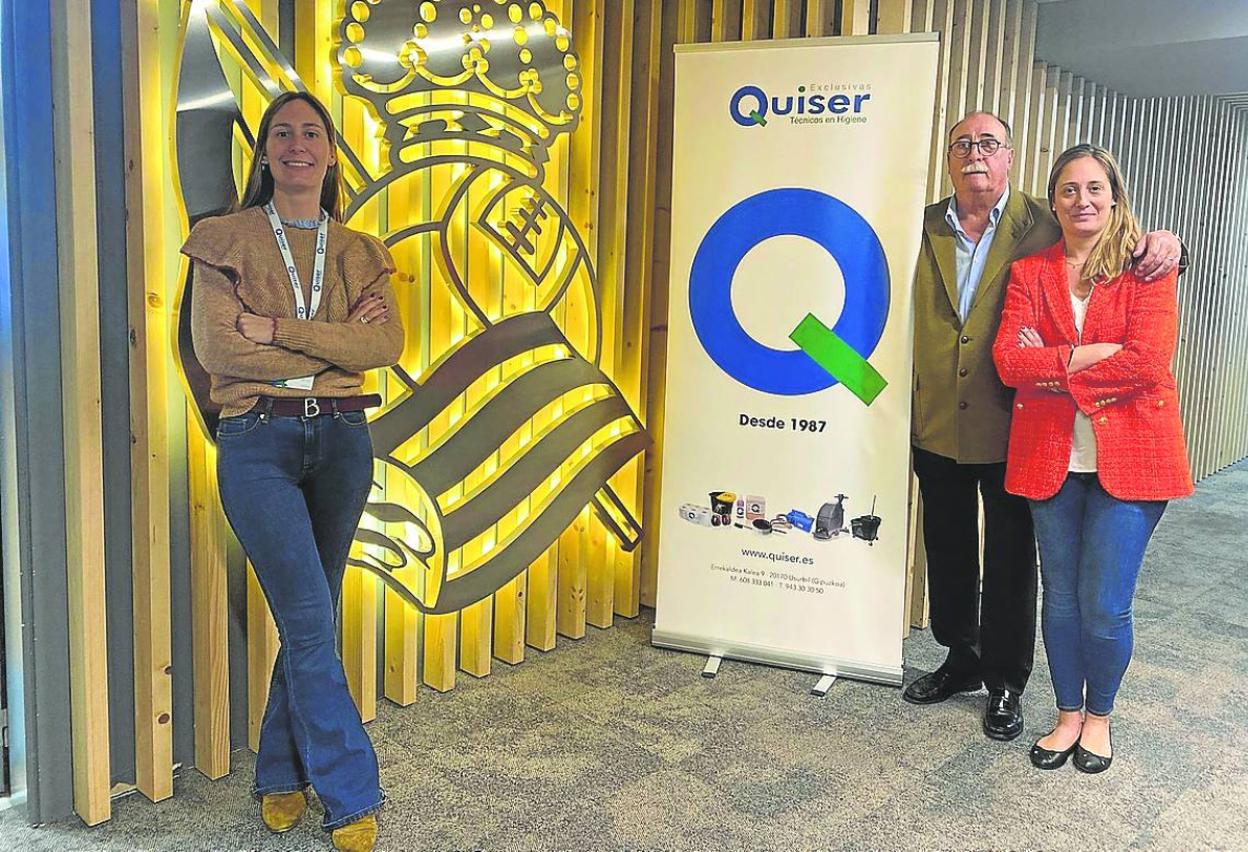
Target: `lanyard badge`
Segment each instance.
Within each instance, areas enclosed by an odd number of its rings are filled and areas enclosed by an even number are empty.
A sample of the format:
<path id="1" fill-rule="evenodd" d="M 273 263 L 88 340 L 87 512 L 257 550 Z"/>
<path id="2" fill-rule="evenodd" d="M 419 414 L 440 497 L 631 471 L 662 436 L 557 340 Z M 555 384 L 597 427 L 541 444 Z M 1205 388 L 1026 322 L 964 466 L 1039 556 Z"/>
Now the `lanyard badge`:
<path id="1" fill-rule="evenodd" d="M 311 320 L 317 313 L 322 297 L 329 217 L 325 210 L 321 211 L 318 224 L 310 304 L 305 303 L 301 282 L 290 249 L 284 227 L 271 201 L 264 208 L 287 270 L 295 301 L 297 318 Z M 274 387 L 304 390 L 312 390 L 315 375 L 270 382 Z"/>
<path id="2" fill-rule="evenodd" d="M 318 224 L 313 276 L 311 290 L 311 305 L 305 304 L 301 282 L 290 249 L 284 227 L 271 201 L 264 207 L 288 273 L 294 296 L 297 312 L 297 318 L 310 320 L 316 315 L 322 296 L 329 217 L 325 211 L 321 211 Z"/>

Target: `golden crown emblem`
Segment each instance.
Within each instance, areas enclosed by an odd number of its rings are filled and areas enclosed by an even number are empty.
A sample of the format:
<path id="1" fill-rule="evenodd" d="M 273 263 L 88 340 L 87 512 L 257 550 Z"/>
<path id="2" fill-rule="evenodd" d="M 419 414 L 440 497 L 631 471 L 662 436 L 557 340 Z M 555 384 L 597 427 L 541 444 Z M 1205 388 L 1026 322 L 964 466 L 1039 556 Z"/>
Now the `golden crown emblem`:
<path id="1" fill-rule="evenodd" d="M 541 2 L 514 2 L 507 0 L 446 0 L 415 3 L 395 0 L 358 0 L 348 4 L 340 25 L 337 57 L 344 91 L 367 101 L 384 128 L 393 164 L 410 161 L 409 146 L 454 139 L 497 146 L 520 155 L 537 167 L 547 159 L 546 149 L 559 134 L 574 130 L 581 106 L 579 60 L 572 48 L 571 34 Z"/>

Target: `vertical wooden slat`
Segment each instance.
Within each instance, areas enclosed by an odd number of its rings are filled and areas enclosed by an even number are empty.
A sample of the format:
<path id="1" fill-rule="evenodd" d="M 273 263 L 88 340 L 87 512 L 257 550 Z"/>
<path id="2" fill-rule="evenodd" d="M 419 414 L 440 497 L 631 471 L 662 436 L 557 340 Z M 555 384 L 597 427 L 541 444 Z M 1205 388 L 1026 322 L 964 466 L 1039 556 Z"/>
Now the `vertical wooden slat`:
<path id="1" fill-rule="evenodd" d="M 459 621 L 458 613 L 440 615 L 425 615 L 426 634 L 423 649 L 423 683 L 440 692 L 445 692 L 454 688 L 456 677 L 456 650 Z"/>
<path id="2" fill-rule="evenodd" d="M 349 688 L 363 721 L 368 722 L 375 718 L 377 710 L 378 660 L 377 634 L 378 616 L 378 582 L 372 574 L 356 566 L 348 566 L 344 572 L 341 593 L 341 654 Z M 357 152 L 367 170 L 377 169 L 380 151 L 373 140 L 377 131 L 375 122 L 358 99 L 343 99 L 342 105 L 341 131 L 348 146 Z M 370 205 L 353 218 L 352 226 L 375 233 L 380 225 L 378 205 Z"/>
<path id="3" fill-rule="evenodd" d="M 553 547 L 530 565 L 527 574 L 527 603 L 525 637 L 526 644 L 543 651 L 552 650 L 556 644 L 557 601 L 558 597 L 557 579 L 558 573 L 557 552 Z"/>
<path id="4" fill-rule="evenodd" d="M 965 111 L 992 109 L 984 104 L 988 95 L 986 84 L 987 68 L 987 49 L 990 26 L 991 0 L 967 3 L 970 21 L 966 67 L 967 71 Z"/>
<path id="5" fill-rule="evenodd" d="M 600 253 L 614 248 L 614 226 L 603 221 L 604 169 L 602 135 L 605 126 L 618 131 L 618 114 L 607 114 L 608 106 L 619 106 L 606 103 L 608 69 L 606 30 L 609 5 L 603 0 L 573 5 L 571 25 L 581 58 L 583 100 L 579 127 L 571 139 L 568 167 L 569 192 L 568 209 L 573 222 L 584 238 L 598 274 L 599 309 L 603 322 L 602 346 L 607 363 L 611 364 L 618 338 L 619 305 L 622 301 L 623 279 L 615 265 L 616 256 L 604 257 Z M 558 615 L 560 628 L 579 620 L 580 628 L 564 634 L 578 638 L 583 635 L 588 581 L 592 569 L 596 592 L 614 584 L 605 556 L 605 538 L 591 537 L 591 522 L 587 511 L 560 536 L 558 563 Z M 621 132 L 627 133 L 627 119 Z M 709 6 L 702 11 L 709 17 Z M 568 397 L 579 399 L 576 392 Z M 611 124 L 603 122 L 609 115 Z"/>
<path id="6" fill-rule="evenodd" d="M 1079 76 L 1072 76 L 1071 85 L 1069 107 L 1067 119 L 1068 125 L 1066 140 L 1066 147 L 1070 147 L 1083 141 L 1084 113 L 1084 93 L 1085 79 Z"/>
<path id="7" fill-rule="evenodd" d="M 416 609 L 408 604 L 396 593 L 387 588 L 383 601 L 384 615 L 384 659 L 383 692 L 385 698 L 400 706 L 407 706 L 416 700 L 418 693 L 420 647 L 419 643 L 421 615 Z"/>
<path id="8" fill-rule="evenodd" d="M 980 103 L 982 109 L 998 114 L 1004 113 L 1008 116 L 1009 110 L 1002 106 L 1002 78 L 1007 66 L 1013 62 L 1014 57 L 1010 55 L 1012 45 L 1016 48 L 1016 39 L 1007 40 L 1006 32 L 1007 18 L 1010 10 L 1008 0 L 990 0 L 987 21 L 983 73 L 983 96 Z"/>
<path id="9" fill-rule="evenodd" d="M 1248 184 L 1248 160 L 1245 156 L 1246 130 L 1243 112 L 1219 102 L 1219 109 L 1226 114 L 1230 138 L 1234 140 L 1231 152 L 1233 182 L 1232 204 L 1236 212 L 1222 238 L 1221 257 L 1218 274 L 1228 280 L 1243 281 L 1244 257 L 1248 255 L 1243 238 L 1248 212 L 1248 198 L 1245 189 Z M 1219 469 L 1236 461 L 1248 453 L 1248 418 L 1242 415 L 1248 406 L 1248 323 L 1232 323 L 1229 334 L 1231 354 L 1226 361 L 1234 371 L 1232 393 L 1224 406 L 1229 420 L 1218 465 Z M 1237 317 L 1248 315 L 1248 287 L 1232 287 L 1233 296 L 1230 314 Z"/>
<path id="10" fill-rule="evenodd" d="M 90 826 L 108 819 L 110 763 L 105 585 L 99 305 L 95 204 L 94 123 L 91 109 L 54 109 L 58 270 L 60 289 L 65 509 L 69 625 L 71 705 L 70 712 L 73 741 L 74 809 Z M 91 4 L 54 0 L 52 24 L 53 88 L 57 104 L 92 102 Z"/>
<path id="11" fill-rule="evenodd" d="M 247 578 L 247 643 L 248 677 L 248 743 L 252 752 L 258 752 L 260 731 L 266 707 L 270 682 L 279 643 L 276 627 L 252 565 L 248 562 L 246 570 Z"/>
<path id="12" fill-rule="evenodd" d="M 659 53 L 656 138 L 655 215 L 649 322 L 650 365 L 646 390 L 646 426 L 656 443 L 645 459 L 643 525 L 645 532 L 641 545 L 639 603 L 654 606 L 657 590 L 657 555 L 662 529 L 659 507 L 663 457 L 662 439 L 665 410 L 668 304 L 670 277 L 671 193 L 672 179 L 672 142 L 674 106 L 674 44 L 679 40 L 680 10 L 671 0 L 662 5 Z M 755 33 L 759 39 L 766 38 L 769 30 L 765 28 Z"/>
<path id="13" fill-rule="evenodd" d="M 804 10 L 798 13 L 803 17 L 801 34 L 807 37 L 818 37 L 834 34 L 836 23 L 834 19 L 837 4 L 835 0 L 805 0 Z"/>
<path id="14" fill-rule="evenodd" d="M 934 202 L 944 195 L 944 188 L 948 180 L 945 174 L 945 142 L 950 123 L 958 117 L 948 115 L 948 90 L 950 86 L 950 71 L 952 47 L 951 31 L 953 26 L 954 0 L 931 0 L 926 10 L 931 16 L 924 21 L 930 31 L 938 31 L 940 35 L 940 58 L 938 64 L 933 123 L 933 144 L 929 162 L 928 201 Z"/>
<path id="15" fill-rule="evenodd" d="M 744 16 L 741 0 L 713 0 L 711 15 L 710 39 L 714 42 L 736 41 L 740 39 L 744 20 Z"/>
<path id="16" fill-rule="evenodd" d="M 802 0 L 773 0 L 772 29 L 772 39 L 782 39 L 796 37 L 800 34 L 802 17 Z"/>
<path id="17" fill-rule="evenodd" d="M 200 772 L 213 780 L 229 773 L 228 609 L 226 563 L 226 529 L 217 489 L 214 450 L 207 443 L 193 416 L 188 414 L 187 433 L 188 481 L 191 503 L 190 533 L 191 555 L 193 689 L 194 703 L 195 765 Z"/>
<path id="18" fill-rule="evenodd" d="M 493 630 L 493 596 L 462 609 L 460 617 L 460 650 L 459 665 L 462 670 L 476 677 L 484 677 L 489 675 L 491 670 Z"/>
<path id="19" fill-rule="evenodd" d="M 837 33 L 842 36 L 859 35 L 865 35 L 869 33 L 871 4 L 870 0 L 840 0 L 841 11 Z M 826 11 L 821 18 L 821 22 L 832 17 L 835 4 L 828 2 Z M 821 23 L 819 35 L 831 35 L 832 31 L 825 23 Z M 807 0 L 809 8 L 813 6 L 813 0 Z"/>
<path id="20" fill-rule="evenodd" d="M 135 786 L 152 801 L 160 801 L 173 793 L 171 640 L 170 619 L 170 563 L 169 464 L 166 402 L 168 343 L 168 301 L 165 283 L 166 253 L 160 221 L 163 203 L 164 155 L 160 121 L 142 120 L 143 116 L 161 116 L 163 104 L 154 8 L 145 3 L 123 2 L 123 96 L 127 115 L 134 118 L 126 122 L 127 266 L 131 350 L 129 364 L 131 451 L 132 597 L 134 632 L 135 737 Z"/>
<path id="21" fill-rule="evenodd" d="M 1057 137 L 1058 115 L 1060 107 L 1060 69 L 1055 66 L 1048 66 L 1046 72 L 1044 94 L 1042 102 L 1042 111 L 1037 126 L 1040 142 L 1039 150 L 1036 162 L 1035 183 L 1037 193 L 1043 194 L 1043 189 L 1046 185 L 1051 165 L 1057 153 Z"/>
<path id="22" fill-rule="evenodd" d="M 1248 145 L 1248 124 L 1242 111 L 1220 104 L 1220 108 L 1226 112 L 1233 144 L 1234 180 L 1235 193 L 1233 202 L 1236 214 L 1230 228 L 1224 235 L 1222 244 L 1223 260 L 1220 274 L 1236 281 L 1244 280 L 1245 261 L 1248 251 L 1243 238 L 1248 220 L 1248 157 L 1245 150 Z M 1248 407 L 1248 324 L 1240 322 L 1232 325 L 1232 355 L 1229 361 L 1235 371 L 1235 389 L 1226 407 L 1228 415 L 1234 421 L 1229 428 L 1219 467 L 1232 463 L 1248 454 L 1248 418 L 1241 415 Z M 1241 317 L 1248 315 L 1248 287 L 1238 286 L 1233 289 L 1235 296 L 1232 307 L 1233 316 Z"/>
<path id="23" fill-rule="evenodd" d="M 387 585 L 382 595 L 382 695 L 399 706 L 411 705 L 419 696 L 419 668 L 423 615 Z M 411 374 L 421 374 L 429 361 L 427 351 L 429 311 L 424 309 L 426 294 L 424 267 L 430 259 L 429 238 L 403 240 L 390 247 L 397 269 L 394 284 L 396 303 L 408 340 L 400 364 Z M 394 224 L 429 215 L 431 201 L 426 192 L 427 178 L 426 174 L 413 174 L 401 182 L 392 183 L 385 191 L 386 220 L 391 230 Z M 388 500 L 407 492 L 410 484 L 404 473 L 392 465 L 385 465 L 381 482 Z M 393 381 L 379 374 L 381 392 L 388 404 L 401 391 L 392 385 Z M 428 432 L 423 430 L 414 438 L 416 453 L 424 453 L 428 447 Z"/>
<path id="24" fill-rule="evenodd" d="M 523 572 L 502 587 L 494 597 L 494 620 L 493 653 L 496 658 L 513 665 L 519 664 L 524 658 L 527 600 L 526 592 L 528 579 L 527 572 Z"/>
<path id="25" fill-rule="evenodd" d="M 1071 130 L 1070 116 L 1072 111 L 1071 104 L 1071 99 L 1073 87 L 1073 73 L 1062 69 L 1059 73 L 1057 109 L 1055 119 L 1054 134 L 1053 161 L 1068 147 Z"/>
<path id="26" fill-rule="evenodd" d="M 1197 437 L 1193 455 L 1193 474 L 1201 478 L 1216 470 L 1220 435 L 1221 412 L 1228 399 L 1228 382 L 1232 366 L 1223 360 L 1226 354 L 1224 343 L 1233 288 L 1230 279 L 1217 274 L 1215 263 L 1206 263 L 1202 269 L 1201 286 L 1202 344 L 1191 360 L 1202 365 L 1200 380 L 1203 387 L 1202 410 L 1193 430 Z M 1215 189 L 1216 195 L 1207 206 L 1210 210 L 1210 257 L 1217 257 L 1217 246 L 1226 226 L 1231 208 L 1226 202 L 1233 190 L 1229 180 L 1231 169 L 1226 157 L 1229 122 L 1226 116 L 1210 112 L 1202 114 L 1201 126 L 1213 132 L 1223 143 L 1216 147 L 1208 160 L 1212 174 L 1219 176 L 1207 184 L 1206 189 Z M 1167 104 L 1166 113 L 1172 113 L 1174 106 Z M 1165 99 L 1172 104 L 1176 99 Z"/>
<path id="27" fill-rule="evenodd" d="M 913 13 L 912 0 L 877 0 L 875 32 L 879 34 L 900 34 L 910 32 L 912 27 Z"/>
<path id="28" fill-rule="evenodd" d="M 770 32 L 771 24 L 771 0 L 743 0 L 742 7 L 742 40 L 751 40 L 767 38 Z M 674 0 L 665 0 L 670 4 Z"/>
<path id="29" fill-rule="evenodd" d="M 558 633 L 569 638 L 580 639 L 585 635 L 587 570 L 583 553 L 585 545 L 585 535 L 588 529 L 589 513 L 588 509 L 579 514 L 575 522 L 562 534 L 559 542 L 558 563 L 556 628 Z"/>
<path id="30" fill-rule="evenodd" d="M 972 0 L 946 0 L 952 7 L 952 18 L 944 34 L 950 43 L 949 70 L 946 94 L 946 125 L 951 125 L 967 112 L 967 94 L 971 48 Z M 946 169 L 942 169 L 941 186 L 941 196 L 952 193 L 952 185 Z M 943 144 L 939 150 L 945 150 Z"/>
<path id="31" fill-rule="evenodd" d="M 677 4 L 678 14 L 675 41 L 679 44 L 688 44 L 697 42 L 697 16 L 699 0 L 674 0 Z"/>
<path id="32" fill-rule="evenodd" d="M 1026 144 L 1031 135 L 1030 123 L 1032 114 L 1031 101 L 1033 91 L 1032 78 L 1035 69 L 1034 54 L 1037 14 L 1035 0 L 1010 0 L 1012 7 L 1018 7 L 1017 47 L 1012 85 L 1015 94 L 1010 112 L 1007 117 L 1013 124 L 1015 154 L 1014 171 L 1016 184 L 1026 192 L 1029 184 L 1031 148 Z"/>
<path id="33" fill-rule="evenodd" d="M 630 185 L 639 188 L 628 193 L 629 238 L 625 247 L 627 255 L 621 354 L 616 382 L 643 422 L 649 425 L 646 388 L 650 383 L 650 329 L 651 293 L 667 284 L 652 281 L 655 242 L 659 105 L 662 35 L 662 0 L 640 0 L 633 55 L 635 95 L 629 119 L 635 130 L 630 136 Z M 627 554 L 615 546 L 614 612 L 627 617 L 637 616 L 640 603 L 642 553 L 639 548 Z M 647 484 L 644 458 L 628 465 L 617 478 L 618 491 L 642 517 Z"/>
<path id="34" fill-rule="evenodd" d="M 633 56 L 636 6 L 633 0 L 619 0 L 605 9 L 601 81 L 605 121 L 601 127 L 610 134 L 601 140 L 602 155 L 598 206 L 593 212 L 598 221 L 598 270 L 603 314 L 610 316 L 611 335 L 604 335 L 605 358 L 617 380 L 636 352 L 626 349 L 625 309 L 626 305 L 630 184 L 629 165 L 633 100 Z M 596 514 L 590 512 L 585 525 L 586 620 L 597 627 L 610 627 L 613 617 L 617 565 L 613 549 L 608 550 L 606 528 Z M 712 38 L 721 41 L 726 33 L 723 4 L 716 5 L 717 22 L 713 19 Z M 627 465 L 632 474 L 641 460 Z M 636 394 L 629 399 L 636 410 Z"/>

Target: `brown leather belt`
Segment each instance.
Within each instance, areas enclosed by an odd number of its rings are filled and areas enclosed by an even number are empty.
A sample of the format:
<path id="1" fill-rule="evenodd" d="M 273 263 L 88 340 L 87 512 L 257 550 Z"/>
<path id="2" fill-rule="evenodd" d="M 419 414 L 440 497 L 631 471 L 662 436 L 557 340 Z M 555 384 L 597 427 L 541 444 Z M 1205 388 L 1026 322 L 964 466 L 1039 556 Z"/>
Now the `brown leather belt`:
<path id="1" fill-rule="evenodd" d="M 338 398 L 324 397 L 289 398 L 261 397 L 256 405 L 256 410 L 273 416 L 296 417 L 309 417 L 335 414 L 341 412 L 359 411 L 381 405 L 381 398 L 377 393 Z"/>

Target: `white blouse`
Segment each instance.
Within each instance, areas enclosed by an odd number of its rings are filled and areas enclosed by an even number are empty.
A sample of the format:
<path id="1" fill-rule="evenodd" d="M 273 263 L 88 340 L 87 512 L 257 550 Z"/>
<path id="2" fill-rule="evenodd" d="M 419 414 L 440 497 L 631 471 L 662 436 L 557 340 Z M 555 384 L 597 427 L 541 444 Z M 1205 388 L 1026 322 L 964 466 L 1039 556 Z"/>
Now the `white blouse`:
<path id="1" fill-rule="evenodd" d="M 1090 418 L 1081 411 L 1076 410 L 1073 431 L 1073 438 L 1068 471 L 1083 473 L 1097 471 L 1096 448 L 1096 440 Z M 1091 292 L 1087 298 L 1079 299 L 1072 292 L 1071 301 L 1075 323 L 1081 341 L 1087 307 Z"/>

